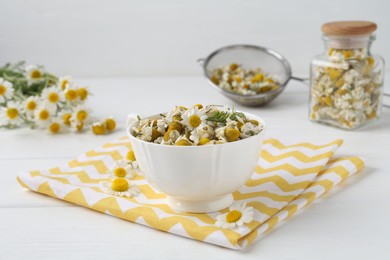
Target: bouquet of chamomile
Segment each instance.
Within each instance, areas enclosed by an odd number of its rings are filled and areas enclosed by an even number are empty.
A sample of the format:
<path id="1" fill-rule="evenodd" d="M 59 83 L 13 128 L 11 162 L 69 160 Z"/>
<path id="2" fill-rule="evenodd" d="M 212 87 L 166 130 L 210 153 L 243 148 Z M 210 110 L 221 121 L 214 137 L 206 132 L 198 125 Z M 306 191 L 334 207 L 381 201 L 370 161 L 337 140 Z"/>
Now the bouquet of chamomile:
<path id="1" fill-rule="evenodd" d="M 85 132 L 88 128 L 95 134 L 102 135 L 113 131 L 116 127 L 116 122 L 113 117 L 108 117 L 103 120 L 98 120 L 91 115 L 91 110 L 85 106 L 85 102 L 91 94 L 89 88 L 85 86 L 79 86 L 74 83 L 71 77 L 58 77 L 46 71 L 43 66 L 32 65 L 26 66 L 24 62 L 13 64 L 7 64 L 0 68 L 0 128 L 13 128 L 23 125 L 28 125 L 32 128 L 38 128 L 45 129 L 50 133 L 55 134 L 72 131 L 75 132 Z"/>

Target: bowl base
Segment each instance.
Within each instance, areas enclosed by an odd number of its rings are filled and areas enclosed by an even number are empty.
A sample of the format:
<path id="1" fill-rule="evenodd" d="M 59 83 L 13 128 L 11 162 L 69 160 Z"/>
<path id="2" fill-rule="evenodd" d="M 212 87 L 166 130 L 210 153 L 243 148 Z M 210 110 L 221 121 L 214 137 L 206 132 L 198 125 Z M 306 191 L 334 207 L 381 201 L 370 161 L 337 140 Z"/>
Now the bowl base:
<path id="1" fill-rule="evenodd" d="M 209 200 L 197 201 L 183 200 L 174 198 L 168 196 L 167 200 L 168 204 L 172 209 L 183 212 L 194 213 L 206 213 L 215 212 L 227 208 L 234 202 L 232 194 L 228 195 L 224 196 L 217 199 Z"/>

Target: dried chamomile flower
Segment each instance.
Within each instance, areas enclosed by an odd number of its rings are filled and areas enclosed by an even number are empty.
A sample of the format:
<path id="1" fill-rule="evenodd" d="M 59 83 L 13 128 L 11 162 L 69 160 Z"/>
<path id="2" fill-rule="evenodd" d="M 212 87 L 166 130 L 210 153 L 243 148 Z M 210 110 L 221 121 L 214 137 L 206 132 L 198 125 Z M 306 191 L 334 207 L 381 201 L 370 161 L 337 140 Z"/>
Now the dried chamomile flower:
<path id="1" fill-rule="evenodd" d="M 234 63 L 227 66 L 217 68 L 210 71 L 210 79 L 212 82 L 225 90 L 239 94 L 244 95 L 254 95 L 268 92 L 273 91 L 279 88 L 280 84 L 275 76 L 268 74 L 264 73 L 261 68 L 249 69 L 245 69 L 239 64 Z"/>
<path id="2" fill-rule="evenodd" d="M 329 62 L 325 63 L 312 63 L 313 77 L 311 85 L 310 119 L 316 121 L 323 122 L 347 129 L 353 129 L 373 119 L 377 118 L 380 107 L 380 102 L 382 82 L 382 71 L 375 69 L 375 59 L 369 55 L 367 48 L 341 49 L 329 48 L 327 53 Z"/>
<path id="3" fill-rule="evenodd" d="M 258 121 L 247 118 L 244 114 L 236 111 L 227 107 L 205 106 L 198 104 L 190 108 L 186 108 L 181 106 L 177 106 L 166 114 L 160 114 L 161 118 L 152 118 L 140 119 L 137 127 L 132 127 L 131 132 L 136 138 L 149 142 L 166 145 L 185 146 L 207 145 L 224 143 L 237 141 L 257 134 L 261 132 L 263 127 Z"/>

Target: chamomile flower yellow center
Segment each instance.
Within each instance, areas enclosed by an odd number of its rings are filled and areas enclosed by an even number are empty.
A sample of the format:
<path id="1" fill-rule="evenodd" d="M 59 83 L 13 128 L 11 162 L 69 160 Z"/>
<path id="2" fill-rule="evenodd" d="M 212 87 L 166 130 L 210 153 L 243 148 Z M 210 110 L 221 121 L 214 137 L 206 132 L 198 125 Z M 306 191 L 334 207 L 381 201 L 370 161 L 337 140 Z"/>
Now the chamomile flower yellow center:
<path id="1" fill-rule="evenodd" d="M 7 110 L 7 114 L 8 118 L 13 119 L 14 119 L 19 115 L 19 111 L 17 109 L 13 108 L 8 108 Z"/>
<path id="2" fill-rule="evenodd" d="M 115 169 L 114 172 L 115 176 L 120 177 L 125 177 L 126 175 L 126 170 L 124 168 L 120 167 L 119 167 Z"/>
<path id="3" fill-rule="evenodd" d="M 170 123 L 168 127 L 168 131 L 171 131 L 176 130 L 180 133 L 182 132 L 183 128 L 183 126 L 181 125 L 182 124 L 176 121 L 174 121 Z"/>
<path id="4" fill-rule="evenodd" d="M 69 80 L 65 80 L 67 79 L 63 80 L 62 79 L 61 85 L 61 89 L 64 90 L 65 90 L 66 87 L 69 82 Z"/>
<path id="5" fill-rule="evenodd" d="M 70 113 L 66 113 L 62 116 L 63 118 L 63 120 L 64 124 L 69 126 L 71 123 L 70 121 L 71 115 Z"/>
<path id="6" fill-rule="evenodd" d="M 116 128 L 116 124 L 115 120 L 111 119 L 113 118 L 108 118 L 105 122 L 105 123 L 107 130 L 111 131 L 115 129 Z"/>
<path id="7" fill-rule="evenodd" d="M 85 88 L 81 88 L 77 89 L 77 94 L 80 98 L 81 100 L 85 100 L 87 98 L 88 94 L 88 90 Z"/>
<path id="8" fill-rule="evenodd" d="M 343 54 L 344 54 L 345 59 L 350 59 L 353 54 L 353 51 L 351 50 L 345 50 Z"/>
<path id="9" fill-rule="evenodd" d="M 53 133 L 58 133 L 60 130 L 60 124 L 55 122 L 56 123 L 52 123 L 49 127 L 50 132 Z"/>
<path id="10" fill-rule="evenodd" d="M 95 124 L 93 125 L 92 126 L 92 132 L 97 135 L 104 135 L 106 133 L 106 129 L 104 125 L 102 124 Z"/>
<path id="11" fill-rule="evenodd" d="M 155 140 L 162 135 L 158 130 L 153 128 L 152 130 L 152 134 L 151 139 L 153 141 Z"/>
<path id="12" fill-rule="evenodd" d="M 77 97 L 77 93 L 76 91 L 72 89 L 68 89 L 65 93 L 65 98 L 70 101 L 72 101 L 76 99 Z"/>
<path id="13" fill-rule="evenodd" d="M 174 144 L 177 146 L 191 146 L 191 143 L 188 141 L 184 139 L 182 139 L 178 141 Z"/>
<path id="14" fill-rule="evenodd" d="M 200 137 L 199 144 L 199 145 L 203 145 L 208 143 L 209 141 L 210 143 L 210 139 L 206 137 L 202 137 L 201 139 Z"/>
<path id="15" fill-rule="evenodd" d="M 126 159 L 130 161 L 135 161 L 136 159 L 134 152 L 134 150 L 133 152 L 132 150 L 128 152 L 126 156 Z"/>
<path id="16" fill-rule="evenodd" d="M 237 141 L 239 139 L 240 135 L 240 131 L 237 129 L 229 127 L 227 127 L 224 132 L 225 136 L 227 141 L 230 142 Z"/>
<path id="17" fill-rule="evenodd" d="M 373 65 L 375 61 L 373 57 L 369 57 L 368 56 L 367 61 L 369 65 Z"/>
<path id="18" fill-rule="evenodd" d="M 0 96 L 3 96 L 5 94 L 6 90 L 6 88 L 2 85 L 0 85 Z"/>
<path id="19" fill-rule="evenodd" d="M 36 102 L 34 101 L 29 101 L 26 105 L 27 110 L 35 110 L 37 106 Z"/>
<path id="20" fill-rule="evenodd" d="M 40 111 L 38 116 L 40 120 L 46 120 L 48 119 L 50 115 L 48 111 L 47 110 L 43 110 L 41 111 Z"/>
<path id="21" fill-rule="evenodd" d="M 77 114 L 77 118 L 79 121 L 83 121 L 88 117 L 88 113 L 84 110 L 80 110 Z"/>
<path id="22" fill-rule="evenodd" d="M 241 212 L 237 210 L 232 210 L 234 211 L 230 211 L 226 216 L 226 222 L 231 223 L 232 223 L 236 222 L 241 219 L 242 215 L 242 213 Z"/>
<path id="23" fill-rule="evenodd" d="M 38 79 L 42 78 L 42 74 L 41 71 L 37 70 L 32 70 L 30 73 L 30 77 L 33 79 Z"/>
<path id="24" fill-rule="evenodd" d="M 82 131 L 84 127 L 84 123 L 83 122 L 79 122 L 76 126 L 76 130 L 79 132 L 81 132 Z"/>
<path id="25" fill-rule="evenodd" d="M 264 77 L 264 75 L 260 73 L 258 74 L 256 74 L 251 80 L 252 83 L 263 81 Z"/>
<path id="26" fill-rule="evenodd" d="M 59 100 L 59 95 L 56 93 L 53 92 L 48 95 L 48 100 L 53 103 L 57 103 Z"/>
<path id="27" fill-rule="evenodd" d="M 124 178 L 119 177 L 112 181 L 112 182 L 111 186 L 112 190 L 116 191 L 121 192 L 128 190 L 129 186 L 129 185 L 128 181 Z"/>
<path id="28" fill-rule="evenodd" d="M 256 120 L 252 119 L 248 121 L 254 125 L 258 126 L 259 124 L 260 123 Z"/>
<path id="29" fill-rule="evenodd" d="M 197 115 L 193 115 L 189 117 L 189 123 L 192 127 L 196 127 L 200 125 L 201 124 L 201 120 L 199 116 Z"/>

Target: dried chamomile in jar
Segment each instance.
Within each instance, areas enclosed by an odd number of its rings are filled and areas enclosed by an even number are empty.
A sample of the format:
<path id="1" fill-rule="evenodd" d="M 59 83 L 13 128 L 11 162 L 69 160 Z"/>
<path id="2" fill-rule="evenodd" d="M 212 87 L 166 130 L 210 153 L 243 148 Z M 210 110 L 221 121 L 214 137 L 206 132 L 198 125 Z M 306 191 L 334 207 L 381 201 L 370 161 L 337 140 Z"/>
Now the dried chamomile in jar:
<path id="1" fill-rule="evenodd" d="M 316 121 L 347 129 L 354 129 L 380 116 L 381 100 L 383 81 L 383 72 L 384 66 L 381 57 L 371 55 L 369 47 L 374 38 L 372 34 L 376 28 L 376 24 L 369 22 L 336 22 L 323 25 L 322 29 L 325 34 L 324 38 L 326 46 L 326 54 L 315 57 L 312 62 L 311 67 L 311 87 L 310 110 L 310 119 Z"/>

